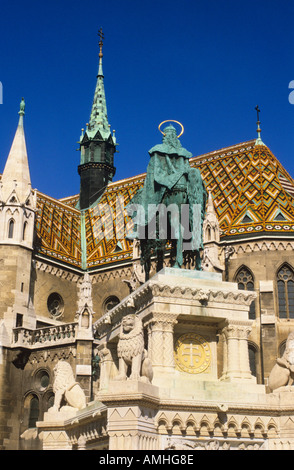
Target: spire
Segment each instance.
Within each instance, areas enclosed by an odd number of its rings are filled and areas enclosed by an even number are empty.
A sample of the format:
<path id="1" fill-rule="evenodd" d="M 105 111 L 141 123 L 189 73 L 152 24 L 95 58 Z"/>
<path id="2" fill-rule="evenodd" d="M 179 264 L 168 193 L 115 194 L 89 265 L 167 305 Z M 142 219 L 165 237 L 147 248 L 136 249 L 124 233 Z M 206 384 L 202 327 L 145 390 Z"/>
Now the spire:
<path id="1" fill-rule="evenodd" d="M 21 204 L 25 202 L 31 190 L 31 183 L 26 146 L 24 130 L 25 101 L 23 97 L 20 104 L 19 119 L 18 126 L 15 135 L 4 169 L 2 179 L 2 199 L 6 201 L 14 190 Z"/>
<path id="2" fill-rule="evenodd" d="M 108 120 L 104 84 L 104 78 L 102 66 L 102 62 L 103 54 L 102 49 L 104 36 L 101 28 L 98 34 L 100 39 L 99 44 L 100 49 L 99 56 L 99 66 L 95 91 L 89 123 L 86 126 L 86 130 L 82 129 L 79 143 L 80 145 L 80 164 L 77 169 L 80 175 L 80 198 L 77 207 L 83 210 L 93 205 L 101 196 L 106 189 L 108 184 L 112 179 L 115 173 L 114 160 L 114 156 L 117 144 L 114 130 L 111 135 L 110 127 Z"/>
<path id="3" fill-rule="evenodd" d="M 102 63 L 103 53 L 102 51 L 104 35 L 101 27 L 98 33 L 100 39 L 99 44 L 100 51 L 99 52 L 99 64 L 98 71 L 97 80 L 89 123 L 88 125 L 87 132 L 88 136 L 93 138 L 97 132 L 98 129 L 104 139 L 109 137 L 110 133 L 110 127 L 108 121 L 106 101 L 105 95 L 104 84 L 104 79 Z"/>
<path id="4" fill-rule="evenodd" d="M 266 145 L 262 142 L 261 137 L 261 132 L 259 116 L 260 110 L 258 104 L 255 108 L 255 109 L 257 112 L 257 129 L 258 139 L 257 137 L 255 145 Z"/>

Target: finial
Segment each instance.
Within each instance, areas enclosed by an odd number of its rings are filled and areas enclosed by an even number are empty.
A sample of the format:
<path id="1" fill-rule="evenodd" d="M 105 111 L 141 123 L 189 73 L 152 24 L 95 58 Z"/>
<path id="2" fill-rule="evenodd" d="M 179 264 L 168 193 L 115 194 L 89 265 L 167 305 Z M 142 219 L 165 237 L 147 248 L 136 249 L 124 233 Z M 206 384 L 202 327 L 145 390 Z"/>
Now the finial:
<path id="1" fill-rule="evenodd" d="M 255 109 L 257 113 L 257 129 L 258 139 L 257 137 L 255 145 L 264 145 L 264 144 L 261 139 L 261 135 L 260 120 L 259 116 L 260 110 L 259 106 L 257 105 L 255 108 Z"/>
<path id="2" fill-rule="evenodd" d="M 98 32 L 98 35 L 100 39 L 99 44 L 100 48 L 99 57 L 103 57 L 102 48 L 103 44 L 104 34 L 102 30 L 102 26 Z"/>
<path id="3" fill-rule="evenodd" d="M 100 39 L 99 44 L 100 49 L 99 54 L 99 63 L 98 76 L 96 77 L 103 77 L 102 60 L 103 54 L 102 50 L 103 44 L 104 35 L 102 31 L 102 26 L 98 32 L 98 35 Z"/>
<path id="4" fill-rule="evenodd" d="M 23 116 L 25 113 L 25 102 L 23 97 L 20 104 L 20 110 L 18 114 L 21 116 Z"/>

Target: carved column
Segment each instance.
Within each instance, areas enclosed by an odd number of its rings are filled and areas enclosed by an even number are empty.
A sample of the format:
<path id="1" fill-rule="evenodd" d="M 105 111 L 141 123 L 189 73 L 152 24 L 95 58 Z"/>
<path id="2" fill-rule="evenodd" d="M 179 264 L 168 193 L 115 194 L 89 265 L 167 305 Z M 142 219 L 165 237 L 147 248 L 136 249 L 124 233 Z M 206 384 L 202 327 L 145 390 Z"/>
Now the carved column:
<path id="1" fill-rule="evenodd" d="M 227 376 L 231 378 L 239 378 L 241 375 L 240 368 L 239 345 L 239 331 L 237 325 L 228 325 L 226 330 L 227 346 Z"/>
<path id="2" fill-rule="evenodd" d="M 248 337 L 251 331 L 251 327 L 249 326 L 244 326 L 240 331 L 239 341 L 240 361 L 240 368 L 242 373 L 242 377 L 245 379 L 252 379 L 253 377 L 251 373 L 249 359 L 248 341 Z"/>
<path id="3" fill-rule="evenodd" d="M 222 331 L 222 335 L 224 343 L 223 356 L 223 374 L 221 380 L 236 381 L 245 380 L 249 379 L 253 381 L 257 380 L 252 375 L 250 370 L 248 344 L 248 336 L 251 330 L 251 323 L 253 322 L 238 320 L 229 320 Z"/>
<path id="4" fill-rule="evenodd" d="M 174 368 L 175 364 L 174 359 L 174 325 L 178 322 L 174 319 L 172 318 L 167 320 L 164 325 L 164 329 L 163 358 L 164 366 Z"/>
<path id="5" fill-rule="evenodd" d="M 177 322 L 177 321 L 174 315 L 159 313 L 155 313 L 148 322 L 148 335 L 149 339 L 148 343 L 149 347 L 149 356 L 152 362 L 153 367 L 159 366 L 164 367 L 174 368 L 174 326 Z"/>

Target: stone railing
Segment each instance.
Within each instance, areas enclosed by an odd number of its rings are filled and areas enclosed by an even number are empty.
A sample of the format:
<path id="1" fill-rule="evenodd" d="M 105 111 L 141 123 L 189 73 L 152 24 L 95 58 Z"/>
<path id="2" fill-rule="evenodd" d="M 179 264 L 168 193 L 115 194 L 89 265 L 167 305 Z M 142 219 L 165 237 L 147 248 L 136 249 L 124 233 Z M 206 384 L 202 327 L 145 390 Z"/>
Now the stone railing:
<path id="1" fill-rule="evenodd" d="M 30 348 L 35 348 L 37 347 L 57 345 L 71 343 L 75 340 L 77 328 L 78 324 L 75 322 L 56 326 L 52 326 L 40 328 L 33 330 L 21 327 L 13 328 L 13 346 L 18 346 Z"/>

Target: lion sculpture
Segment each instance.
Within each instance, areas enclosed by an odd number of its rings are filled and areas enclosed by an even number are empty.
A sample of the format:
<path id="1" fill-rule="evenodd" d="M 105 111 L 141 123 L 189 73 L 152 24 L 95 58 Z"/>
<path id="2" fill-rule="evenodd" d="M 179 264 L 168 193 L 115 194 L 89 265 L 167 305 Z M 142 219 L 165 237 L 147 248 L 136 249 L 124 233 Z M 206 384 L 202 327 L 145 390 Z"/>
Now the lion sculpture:
<path id="1" fill-rule="evenodd" d="M 75 409 L 80 410 L 86 406 L 86 399 L 85 394 L 80 385 L 75 381 L 73 372 L 72 368 L 69 363 L 63 360 L 59 360 L 54 369 L 54 376 L 53 391 L 55 395 L 54 400 L 54 405 L 47 411 L 52 412 L 56 412 L 60 411 L 60 407 L 63 399 L 64 398 L 68 406 Z"/>
<path id="2" fill-rule="evenodd" d="M 119 374 L 115 378 L 115 380 L 139 380 L 147 383 L 151 383 L 153 375 L 151 362 L 147 355 L 147 352 L 144 348 L 144 341 L 142 321 L 133 314 L 129 314 L 124 317 L 121 324 L 121 327 L 117 349 L 117 353 L 119 358 Z M 130 374 L 128 378 L 128 369 L 130 366 Z"/>
<path id="3" fill-rule="evenodd" d="M 286 347 L 284 353 L 282 357 L 277 359 L 276 363 L 271 372 L 269 378 L 268 384 L 271 391 L 279 389 L 282 387 L 289 387 L 293 385 L 294 379 L 294 332 L 291 332 L 287 338 Z"/>

